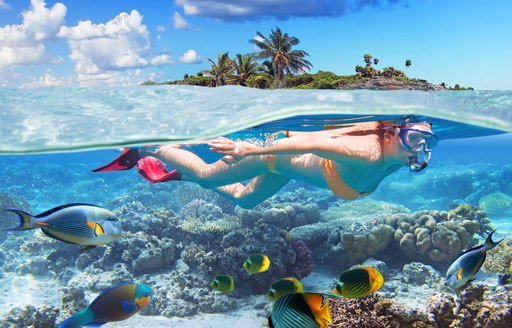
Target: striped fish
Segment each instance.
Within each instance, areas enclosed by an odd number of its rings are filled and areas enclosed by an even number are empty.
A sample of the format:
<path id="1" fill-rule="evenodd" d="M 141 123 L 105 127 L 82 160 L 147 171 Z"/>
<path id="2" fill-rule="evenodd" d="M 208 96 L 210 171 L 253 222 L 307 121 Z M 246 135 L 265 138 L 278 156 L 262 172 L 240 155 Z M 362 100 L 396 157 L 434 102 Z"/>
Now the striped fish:
<path id="1" fill-rule="evenodd" d="M 121 236 L 122 230 L 121 224 L 114 214 L 108 210 L 95 205 L 79 203 L 61 205 L 35 216 L 21 210 L 15 209 L 9 209 L 5 211 L 17 214 L 20 219 L 20 225 L 8 231 L 20 231 L 36 229 L 40 228 L 44 234 L 54 239 L 69 243 L 92 247 L 104 245 L 117 239 Z"/>
<path id="2" fill-rule="evenodd" d="M 329 302 L 323 294 L 317 293 L 295 293 L 291 294 L 286 294 L 278 298 L 273 306 L 271 315 L 268 320 L 270 328 L 323 328 L 327 327 L 327 323 L 332 324 L 332 321 L 329 306 Z"/>
<path id="3" fill-rule="evenodd" d="M 288 278 L 281 279 L 275 282 L 271 285 L 267 294 L 265 295 L 269 298 L 273 300 L 277 300 L 281 296 L 285 294 L 294 293 L 299 293 L 303 292 L 303 287 L 301 282 L 295 278 L 290 277 Z"/>
<path id="4" fill-rule="evenodd" d="M 381 288 L 384 282 L 383 275 L 376 269 L 372 267 L 361 267 L 355 269 L 349 270 L 342 273 L 333 292 L 334 294 L 349 298 L 359 298 L 373 293 Z"/>

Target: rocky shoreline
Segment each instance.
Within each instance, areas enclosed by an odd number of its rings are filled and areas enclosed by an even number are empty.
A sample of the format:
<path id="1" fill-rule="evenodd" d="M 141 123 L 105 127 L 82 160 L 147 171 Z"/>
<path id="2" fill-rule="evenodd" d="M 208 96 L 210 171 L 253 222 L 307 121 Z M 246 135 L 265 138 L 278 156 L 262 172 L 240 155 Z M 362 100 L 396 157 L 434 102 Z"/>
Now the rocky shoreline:
<path id="1" fill-rule="evenodd" d="M 420 80 L 416 81 L 408 81 L 406 82 L 390 78 L 376 77 L 369 80 L 353 83 L 345 83 L 342 81 L 339 86 L 340 89 L 355 90 L 361 89 L 374 90 L 408 90 L 431 91 L 443 91 L 448 89 L 441 85 L 434 84 L 424 81 Z"/>

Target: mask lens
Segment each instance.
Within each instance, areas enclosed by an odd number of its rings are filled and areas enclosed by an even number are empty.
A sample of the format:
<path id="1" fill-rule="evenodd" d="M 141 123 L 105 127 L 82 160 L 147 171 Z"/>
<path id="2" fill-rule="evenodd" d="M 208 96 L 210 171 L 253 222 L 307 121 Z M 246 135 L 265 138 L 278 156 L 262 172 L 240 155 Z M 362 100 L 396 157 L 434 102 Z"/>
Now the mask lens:
<path id="1" fill-rule="evenodd" d="M 403 131 L 402 140 L 405 145 L 409 148 L 416 151 L 421 149 L 419 149 L 421 145 L 425 144 L 427 149 L 431 149 L 436 146 L 438 141 L 436 135 L 425 131 L 418 130 L 412 129 L 404 129 Z"/>

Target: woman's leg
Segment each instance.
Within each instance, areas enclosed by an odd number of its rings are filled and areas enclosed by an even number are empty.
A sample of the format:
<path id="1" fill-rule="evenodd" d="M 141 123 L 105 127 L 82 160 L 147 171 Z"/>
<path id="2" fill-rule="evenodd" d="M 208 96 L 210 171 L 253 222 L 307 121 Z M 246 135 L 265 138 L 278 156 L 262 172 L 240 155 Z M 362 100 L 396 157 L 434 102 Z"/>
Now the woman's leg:
<path id="1" fill-rule="evenodd" d="M 160 147 L 153 153 L 148 154 L 155 156 L 171 167 L 185 175 L 187 179 L 195 182 L 206 188 L 214 188 L 248 180 L 268 172 L 266 156 L 251 156 L 243 159 L 236 163 L 228 164 L 221 160 L 211 164 L 205 163 L 201 158 L 190 151 L 179 148 L 175 146 L 170 145 Z"/>
<path id="2" fill-rule="evenodd" d="M 290 179 L 285 176 L 269 173 L 265 173 L 251 180 L 246 186 L 241 183 L 236 183 L 216 188 L 215 191 L 224 196 L 243 208 L 252 208 L 273 195 L 283 187 Z"/>

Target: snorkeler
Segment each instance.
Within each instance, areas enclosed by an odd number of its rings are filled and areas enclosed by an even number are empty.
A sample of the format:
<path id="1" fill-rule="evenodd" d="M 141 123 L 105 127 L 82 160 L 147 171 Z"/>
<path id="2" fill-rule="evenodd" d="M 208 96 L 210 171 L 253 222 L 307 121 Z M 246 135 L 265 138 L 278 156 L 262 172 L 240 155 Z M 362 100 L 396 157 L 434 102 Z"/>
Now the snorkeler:
<path id="1" fill-rule="evenodd" d="M 274 141 L 269 147 L 260 147 L 245 141 L 236 142 L 227 138 L 220 137 L 209 141 L 210 151 L 226 155 L 221 159 L 209 165 L 192 152 L 181 148 L 180 145 L 165 145 L 155 148 L 127 149 L 113 162 L 94 170 L 100 172 L 129 169 L 135 166 L 144 178 L 152 183 L 172 180 L 193 181 L 206 188 L 212 189 L 244 208 L 252 208 L 273 195 L 292 179 L 300 180 L 321 188 L 327 188 L 340 198 L 350 200 L 369 194 L 374 191 L 383 179 L 401 167 L 407 166 L 413 171 L 419 172 L 426 167 L 430 158 L 431 149 L 437 145 L 438 140 L 429 123 L 405 123 L 400 125 L 381 122 L 365 122 L 342 128 L 309 132 L 280 131 L 287 137 Z M 176 169 L 168 172 L 163 163 Z M 246 186 L 241 182 L 251 180 Z"/>

